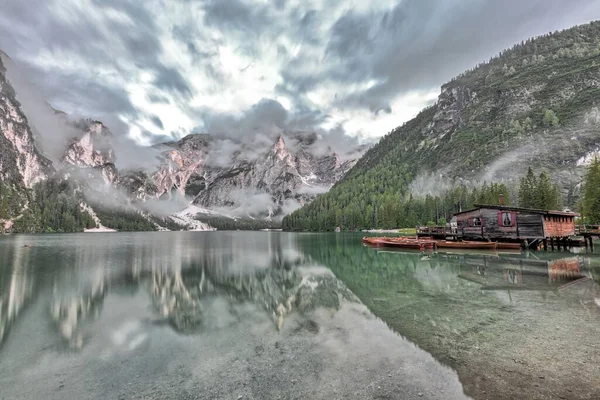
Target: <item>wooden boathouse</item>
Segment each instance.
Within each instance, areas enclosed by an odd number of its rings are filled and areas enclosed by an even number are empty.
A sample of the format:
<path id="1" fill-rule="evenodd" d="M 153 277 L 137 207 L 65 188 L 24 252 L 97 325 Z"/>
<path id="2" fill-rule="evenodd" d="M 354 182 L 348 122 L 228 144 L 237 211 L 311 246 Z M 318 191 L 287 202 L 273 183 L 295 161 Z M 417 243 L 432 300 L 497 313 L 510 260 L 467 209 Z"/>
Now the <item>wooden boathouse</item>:
<path id="1" fill-rule="evenodd" d="M 570 238 L 576 234 L 575 219 L 579 214 L 571 212 L 565 212 L 514 207 L 499 205 L 476 205 L 474 209 L 455 214 L 457 226 L 456 231 L 456 237 L 460 240 L 481 240 L 511 242 L 522 242 L 526 248 L 537 248 L 542 242 L 546 248 L 549 240 L 552 245 L 556 244 L 560 247 L 561 243 L 566 247 Z"/>

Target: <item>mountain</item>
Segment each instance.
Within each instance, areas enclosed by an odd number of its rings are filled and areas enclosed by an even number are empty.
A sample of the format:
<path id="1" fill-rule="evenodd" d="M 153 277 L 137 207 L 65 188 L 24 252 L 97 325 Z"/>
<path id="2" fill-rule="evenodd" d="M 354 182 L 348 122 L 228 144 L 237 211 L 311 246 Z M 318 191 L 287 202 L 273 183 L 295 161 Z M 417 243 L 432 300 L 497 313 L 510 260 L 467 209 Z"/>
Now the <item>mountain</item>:
<path id="1" fill-rule="evenodd" d="M 560 186 L 566 205 L 575 206 L 585 164 L 600 150 L 600 112 L 596 103 L 600 98 L 600 21 L 525 41 L 443 85 L 436 103 L 425 109 L 414 118 L 386 135 L 376 146 L 372 147 L 332 190 L 284 220 L 286 229 L 330 230 L 338 226 L 350 229 L 381 227 L 413 226 L 435 220 L 440 216 L 449 217 L 465 204 L 460 193 L 455 192 L 448 201 L 434 198 L 458 187 L 471 187 L 492 182 L 502 182 L 512 188 L 529 166 L 538 172 L 546 170 Z M 389 223 L 382 223 L 382 217 L 394 213 Z"/>
<path id="2" fill-rule="evenodd" d="M 219 137 L 206 134 L 191 134 L 178 141 L 165 143 L 148 148 L 133 148 L 137 158 L 145 156 L 144 162 L 121 170 L 117 169 L 119 149 L 122 144 L 102 122 L 90 119 L 71 120 L 68 115 L 51 107 L 20 74 L 18 67 L 5 54 L 0 52 L 0 231 L 34 232 L 43 231 L 78 231 L 89 228 L 130 230 L 194 228 L 209 229 L 208 225 L 196 220 L 198 214 L 212 221 L 221 217 L 234 222 L 244 219 L 252 221 L 275 220 L 313 200 L 317 194 L 324 193 L 353 166 L 364 147 L 358 146 L 351 155 L 338 153 L 323 144 L 318 134 L 310 132 L 284 132 L 275 137 L 262 136 L 256 141 Z M 244 227 L 260 225 L 245 222 Z"/>
<path id="3" fill-rule="evenodd" d="M 295 146 L 288 147 L 283 137 L 279 136 L 276 141 L 264 154 L 253 160 L 236 157 L 233 167 L 219 172 L 196 197 L 195 203 L 208 208 L 228 208 L 251 214 L 262 214 L 266 213 L 270 216 L 286 214 L 292 209 L 310 202 L 316 195 L 325 192 L 355 164 L 353 159 L 344 161 L 334 152 L 316 156 L 314 152 L 319 145 L 315 137 L 311 142 L 300 134 L 290 136 Z"/>
<path id="4" fill-rule="evenodd" d="M 98 121 L 88 120 L 80 120 L 71 125 L 79 132 L 76 136 L 71 138 L 63 155 L 60 160 L 59 164 L 62 170 L 68 171 L 85 170 L 90 170 L 100 177 L 102 182 L 107 185 L 115 183 L 118 178 L 118 173 L 115 166 L 116 158 L 111 143 L 112 134 L 108 128 Z"/>
<path id="5" fill-rule="evenodd" d="M 35 184 L 46 179 L 53 171 L 50 160 L 46 159 L 37 149 L 34 144 L 33 134 L 27 120 L 15 95 L 15 91 L 5 77 L 6 70 L 0 57 L 0 133 L 0 179 L 0 194 L 2 198 L 0 205 L 0 229 L 10 229 L 12 222 L 9 217 L 17 216 L 23 208 L 27 208 L 32 200 L 29 191 Z"/>
<path id="6" fill-rule="evenodd" d="M 207 134 L 191 134 L 178 141 L 155 146 L 162 153 L 162 161 L 156 172 L 150 174 L 139 171 L 129 171 L 122 176 L 121 183 L 138 199 L 143 200 L 149 197 L 166 199 L 187 196 L 193 198 L 193 204 L 208 209 L 217 209 L 228 215 L 256 218 L 281 216 L 311 201 L 317 194 L 325 192 L 354 165 L 356 159 L 343 159 L 331 149 L 323 151 L 316 133 L 286 133 L 291 145 L 287 145 L 283 136 L 278 136 L 272 145 L 263 149 L 254 147 L 249 153 L 245 143 L 217 138 Z M 214 156 L 222 154 L 227 145 L 231 150 L 224 159 Z"/>

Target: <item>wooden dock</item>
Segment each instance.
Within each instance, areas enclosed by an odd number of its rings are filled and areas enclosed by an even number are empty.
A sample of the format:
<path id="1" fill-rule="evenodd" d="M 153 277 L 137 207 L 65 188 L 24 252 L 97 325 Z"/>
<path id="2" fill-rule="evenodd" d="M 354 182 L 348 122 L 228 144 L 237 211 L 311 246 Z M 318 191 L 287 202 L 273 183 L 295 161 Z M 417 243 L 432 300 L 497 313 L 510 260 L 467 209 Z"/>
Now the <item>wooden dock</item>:
<path id="1" fill-rule="evenodd" d="M 448 238 L 456 238 L 456 230 L 454 230 L 450 227 L 444 226 L 435 226 L 431 227 L 427 226 L 416 226 L 417 237 L 422 238 L 431 238 L 444 240 Z"/>
<path id="2" fill-rule="evenodd" d="M 587 248 L 589 247 L 592 251 L 594 248 L 594 241 L 593 243 L 594 238 L 600 238 L 600 226 L 596 225 L 584 225 L 576 227 L 576 235 L 583 237 L 585 243 L 585 247 Z"/>

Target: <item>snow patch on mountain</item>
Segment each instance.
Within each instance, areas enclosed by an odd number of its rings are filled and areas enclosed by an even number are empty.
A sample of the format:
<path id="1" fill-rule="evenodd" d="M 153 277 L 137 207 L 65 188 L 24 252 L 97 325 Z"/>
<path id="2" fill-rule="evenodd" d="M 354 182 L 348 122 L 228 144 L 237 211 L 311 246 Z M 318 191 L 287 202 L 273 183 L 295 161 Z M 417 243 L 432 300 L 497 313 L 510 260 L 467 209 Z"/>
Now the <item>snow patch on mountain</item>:
<path id="1" fill-rule="evenodd" d="M 596 157 L 600 158 L 600 150 L 597 150 L 589 152 L 579 159 L 576 164 L 578 166 L 588 166 L 593 160 Z"/>
<path id="2" fill-rule="evenodd" d="M 216 229 L 207 224 L 200 221 L 196 219 L 197 214 L 219 215 L 219 214 L 213 211 L 200 207 L 191 205 L 187 208 L 169 217 L 175 222 L 185 226 L 188 226 L 188 230 L 193 231 L 212 231 L 216 230 Z"/>
<path id="3" fill-rule="evenodd" d="M 82 211 L 90 215 L 96 225 L 95 228 L 85 229 L 84 232 L 88 233 L 111 232 L 116 232 L 116 230 L 107 227 L 102 224 L 99 218 L 91 206 L 83 202 L 82 201 L 79 205 Z"/>

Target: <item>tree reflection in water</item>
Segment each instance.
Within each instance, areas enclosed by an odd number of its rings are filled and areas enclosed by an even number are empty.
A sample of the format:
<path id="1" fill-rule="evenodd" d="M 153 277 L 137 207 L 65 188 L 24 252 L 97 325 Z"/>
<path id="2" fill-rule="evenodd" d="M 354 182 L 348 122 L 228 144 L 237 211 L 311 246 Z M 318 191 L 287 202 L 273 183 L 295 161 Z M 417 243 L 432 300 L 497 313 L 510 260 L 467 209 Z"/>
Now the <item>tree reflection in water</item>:
<path id="1" fill-rule="evenodd" d="M 21 238 L 17 237 L 14 242 L 14 245 L 1 252 L 0 265 L 3 265 L 0 269 L 0 346 L 8 334 L 11 326 L 15 321 L 31 299 L 34 288 L 34 283 L 30 275 L 31 264 L 30 261 L 30 249 L 25 247 L 26 242 Z"/>

